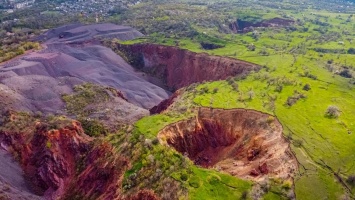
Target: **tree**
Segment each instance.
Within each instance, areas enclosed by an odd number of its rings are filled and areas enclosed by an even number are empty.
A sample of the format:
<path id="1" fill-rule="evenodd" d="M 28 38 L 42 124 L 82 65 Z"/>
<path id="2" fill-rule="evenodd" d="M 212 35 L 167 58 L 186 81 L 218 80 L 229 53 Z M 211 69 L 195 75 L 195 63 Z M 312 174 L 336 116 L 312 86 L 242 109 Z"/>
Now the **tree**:
<path id="1" fill-rule="evenodd" d="M 256 48 L 254 44 L 249 44 L 248 46 L 248 50 L 251 51 L 255 51 Z"/>
<path id="2" fill-rule="evenodd" d="M 308 91 L 311 89 L 310 85 L 309 84 L 305 84 L 303 88 L 303 90 Z"/>
<path id="3" fill-rule="evenodd" d="M 355 54 L 355 48 L 349 48 L 347 52 L 349 54 Z"/>
<path id="4" fill-rule="evenodd" d="M 347 181 L 350 185 L 355 186 L 355 175 L 350 175 L 347 180 Z"/>
<path id="5" fill-rule="evenodd" d="M 332 105 L 328 107 L 326 111 L 325 115 L 330 118 L 338 118 L 340 115 L 340 109 L 337 107 L 333 105 Z"/>
<path id="6" fill-rule="evenodd" d="M 343 70 L 338 74 L 341 76 L 347 78 L 352 78 L 352 75 L 349 69 L 345 69 Z"/>

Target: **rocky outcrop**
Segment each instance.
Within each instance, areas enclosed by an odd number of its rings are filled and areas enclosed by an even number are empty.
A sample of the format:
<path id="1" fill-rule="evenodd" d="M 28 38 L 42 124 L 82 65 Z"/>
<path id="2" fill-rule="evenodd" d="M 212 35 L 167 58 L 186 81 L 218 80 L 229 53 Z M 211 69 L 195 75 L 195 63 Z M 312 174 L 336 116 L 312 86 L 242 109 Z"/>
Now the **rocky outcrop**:
<path id="1" fill-rule="evenodd" d="M 218 168 L 235 176 L 259 181 L 268 176 L 273 176 L 285 179 L 290 178 L 297 168 L 297 163 L 290 150 L 288 142 L 283 137 L 281 124 L 275 119 L 272 116 L 251 110 L 238 109 L 232 110 L 225 110 L 201 108 L 197 117 L 175 123 L 165 128 L 159 133 L 158 137 L 161 143 L 169 145 L 173 147 L 178 151 L 186 155 L 198 165 L 209 168 L 210 167 Z"/>
<path id="2" fill-rule="evenodd" d="M 290 26 L 296 22 L 290 19 L 277 18 L 273 18 L 271 19 L 258 22 L 251 22 L 239 19 L 234 22 L 230 23 L 229 28 L 235 33 L 245 33 L 250 32 L 254 30 L 254 28 L 265 27 L 285 27 Z"/>
<path id="3" fill-rule="evenodd" d="M 232 76 L 238 76 L 245 75 L 254 70 L 258 70 L 261 68 L 255 64 L 235 59 L 217 56 L 212 56 L 205 53 L 196 53 L 175 47 L 152 44 L 143 44 L 127 45 L 117 44 L 113 48 L 123 53 L 133 66 L 147 72 L 152 74 L 157 77 L 163 79 L 169 89 L 174 90 L 184 87 L 197 82 L 222 80 Z"/>
<path id="4" fill-rule="evenodd" d="M 114 199 L 119 197 L 120 193 L 120 187 L 123 173 L 129 166 L 128 160 L 116 154 L 112 146 L 102 141 L 95 141 L 86 135 L 84 133 L 79 122 L 75 121 L 65 121 L 58 129 L 43 122 L 38 122 L 24 130 L 19 132 L 13 131 L 0 131 L 0 138 L 1 146 L 11 152 L 21 165 L 29 182 L 33 190 L 37 195 L 44 196 L 45 199 Z M 13 115 L 8 118 L 9 123 L 17 117 Z"/>

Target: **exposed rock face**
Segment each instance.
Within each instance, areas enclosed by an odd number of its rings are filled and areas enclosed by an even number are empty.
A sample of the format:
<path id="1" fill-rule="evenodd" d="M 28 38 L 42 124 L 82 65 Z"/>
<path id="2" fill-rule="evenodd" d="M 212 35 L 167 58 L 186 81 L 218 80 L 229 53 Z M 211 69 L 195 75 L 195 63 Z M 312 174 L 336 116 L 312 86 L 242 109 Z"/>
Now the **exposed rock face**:
<path id="1" fill-rule="evenodd" d="M 17 157 L 23 169 L 28 180 L 33 187 L 33 191 L 39 195 L 43 195 L 45 199 L 114 199 L 119 197 L 120 193 L 120 186 L 122 178 L 122 174 L 129 165 L 128 160 L 115 154 L 113 148 L 108 143 L 94 141 L 89 137 L 85 135 L 79 123 L 73 120 L 72 122 L 59 129 L 54 129 L 43 123 L 39 122 L 30 130 L 23 132 L 0 131 L 0 138 L 1 146 L 6 148 Z"/>
<path id="2" fill-rule="evenodd" d="M 235 59 L 217 56 L 211 56 L 205 53 L 196 53 L 175 47 L 150 44 L 136 44 L 134 45 L 118 45 L 117 49 L 125 53 L 130 60 L 132 65 L 152 73 L 156 76 L 164 80 L 169 89 L 174 90 L 187 86 L 193 83 L 208 81 L 223 80 L 230 76 L 244 75 L 249 73 L 253 70 L 258 70 L 261 68 L 255 64 Z"/>
<path id="3" fill-rule="evenodd" d="M 181 94 L 180 90 L 176 91 L 173 95 L 168 98 L 169 99 L 164 100 L 157 105 L 150 109 L 150 114 L 158 114 L 164 111 L 169 108 L 169 106 L 173 104 L 174 103 L 176 98 Z"/>
<path id="4" fill-rule="evenodd" d="M 266 20 L 259 22 L 255 23 L 238 19 L 238 20 L 234 22 L 229 25 L 230 29 L 235 33 L 245 33 L 253 31 L 253 28 L 264 27 L 284 27 L 291 26 L 294 22 L 293 20 L 280 18 L 274 18 L 272 19 Z"/>
<path id="5" fill-rule="evenodd" d="M 297 168 L 297 163 L 289 148 L 289 145 L 283 137 L 282 132 L 282 127 L 279 122 L 269 115 L 254 111 L 241 109 L 229 110 L 210 109 L 201 108 L 197 117 L 176 123 L 165 128 L 158 135 L 160 141 L 173 147 L 178 151 L 185 154 L 198 165 L 205 167 L 216 167 L 235 176 L 255 180 L 261 180 L 268 175 L 274 176 L 285 179 L 290 178 Z"/>

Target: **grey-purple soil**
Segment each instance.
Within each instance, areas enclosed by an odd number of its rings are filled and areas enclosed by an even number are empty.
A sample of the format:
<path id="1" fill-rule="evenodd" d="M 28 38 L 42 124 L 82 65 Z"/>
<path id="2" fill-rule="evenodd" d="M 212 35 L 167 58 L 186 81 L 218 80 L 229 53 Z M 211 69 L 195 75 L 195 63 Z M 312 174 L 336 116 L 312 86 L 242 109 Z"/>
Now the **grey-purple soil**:
<path id="1" fill-rule="evenodd" d="M 37 40 L 41 41 L 45 41 L 47 43 L 77 43 L 86 41 L 94 39 L 98 39 L 102 38 L 111 39 L 116 38 L 122 40 L 131 40 L 144 35 L 136 30 L 130 27 L 117 25 L 110 23 L 104 23 L 102 24 L 90 24 L 92 25 L 73 24 L 67 25 L 52 29 L 37 38 Z"/>
<path id="2" fill-rule="evenodd" d="M 74 86 L 88 82 L 105 86 L 109 86 L 121 91 L 128 102 L 118 97 L 113 97 L 109 102 L 100 102 L 94 107 L 98 110 L 93 116 L 113 124 L 134 121 L 149 114 L 148 110 L 170 96 L 170 92 L 152 83 L 153 77 L 137 71 L 119 56 L 110 49 L 100 45 L 96 38 L 117 38 L 121 40 L 127 40 L 142 36 L 139 32 L 129 27 L 106 24 L 87 25 L 73 24 L 51 30 L 36 39 L 43 41 L 43 49 L 20 56 L 8 62 L 0 64 L 0 113 L 9 109 L 17 111 L 38 112 L 57 114 L 68 114 L 66 110 L 62 95 L 67 94 L 72 94 Z M 13 161 L 10 155 L 0 147 L 0 199 L 39 199 L 43 198 L 32 194 L 26 185 L 21 167 Z"/>
<path id="3" fill-rule="evenodd" d="M 19 164 L 15 162 L 9 153 L 0 147 L 0 199 L 14 199 L 18 200 L 23 199 L 29 200 L 44 199 L 41 197 L 37 196 L 31 192 L 23 176 L 23 172 Z"/>
<path id="4" fill-rule="evenodd" d="M 71 94 L 73 86 L 87 82 L 115 88 L 121 91 L 131 104 L 144 109 L 148 109 L 153 107 L 163 100 L 169 97 L 170 93 L 164 89 L 150 82 L 155 79 L 141 72 L 138 72 L 118 55 L 110 49 L 92 42 L 92 39 L 96 37 L 104 37 L 108 34 L 122 40 L 132 39 L 141 35 L 139 32 L 129 27 L 119 26 L 111 24 L 99 24 L 86 26 L 74 25 L 70 25 L 51 30 L 39 38 L 46 39 L 43 49 L 39 51 L 30 53 L 12 60 L 0 66 L 0 97 L 2 100 L 0 103 L 0 110 L 9 109 L 25 111 L 40 111 L 46 113 L 64 113 L 65 105 L 61 97 L 64 94 Z M 78 36 L 82 36 L 79 42 Z"/>

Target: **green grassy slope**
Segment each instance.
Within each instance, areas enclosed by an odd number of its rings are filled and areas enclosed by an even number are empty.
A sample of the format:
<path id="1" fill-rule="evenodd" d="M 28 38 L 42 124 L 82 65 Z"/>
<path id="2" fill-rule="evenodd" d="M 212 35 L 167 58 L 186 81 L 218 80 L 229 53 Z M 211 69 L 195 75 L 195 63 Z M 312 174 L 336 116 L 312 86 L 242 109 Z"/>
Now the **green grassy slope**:
<path id="1" fill-rule="evenodd" d="M 232 109 L 233 108 L 245 108 L 258 110 L 275 115 L 280 121 L 284 127 L 284 133 L 292 142 L 292 148 L 300 164 L 300 170 L 295 180 L 295 188 L 297 199 L 336 199 L 346 196 L 354 196 L 348 192 L 355 189 L 345 181 L 349 176 L 355 173 L 355 156 L 352 151 L 355 147 L 355 88 L 350 79 L 336 75 L 336 70 L 341 70 L 343 66 L 347 66 L 351 72 L 355 62 L 355 55 L 345 54 L 352 45 L 354 26 L 345 20 L 352 17 L 348 15 L 315 11 L 310 10 L 295 14 L 291 12 L 286 13 L 295 18 L 299 18 L 302 22 L 295 31 L 288 31 L 284 29 L 270 29 L 258 30 L 259 35 L 257 40 L 253 39 L 251 33 L 240 35 L 221 35 L 229 43 L 223 48 L 207 51 L 211 54 L 234 57 L 264 66 L 261 71 L 253 74 L 244 79 L 234 79 L 206 83 L 199 85 L 193 90 L 187 90 L 184 95 L 186 101 L 191 101 L 197 106 Z M 198 52 L 202 51 L 197 41 L 186 39 L 180 39 L 180 47 Z M 159 118 L 172 122 L 175 120 L 158 115 L 143 119 L 137 123 L 138 128 L 147 123 L 152 123 Z M 327 108 L 332 105 L 338 107 L 341 115 L 337 118 L 332 118 L 325 115 Z M 317 48 L 340 50 L 344 53 L 325 53 L 313 51 Z M 247 47 L 251 42 L 256 46 L 256 51 L 249 51 Z M 156 125 L 148 134 L 157 133 L 161 127 Z M 328 23 L 328 26 L 319 26 L 316 21 Z M 260 55 L 260 51 L 266 51 L 269 55 L 264 56 Z M 310 90 L 303 90 L 306 84 L 310 85 Z M 169 37 L 163 41 L 169 45 Z M 325 28 L 325 33 L 318 31 Z M 269 195 L 271 199 L 273 195 Z"/>

